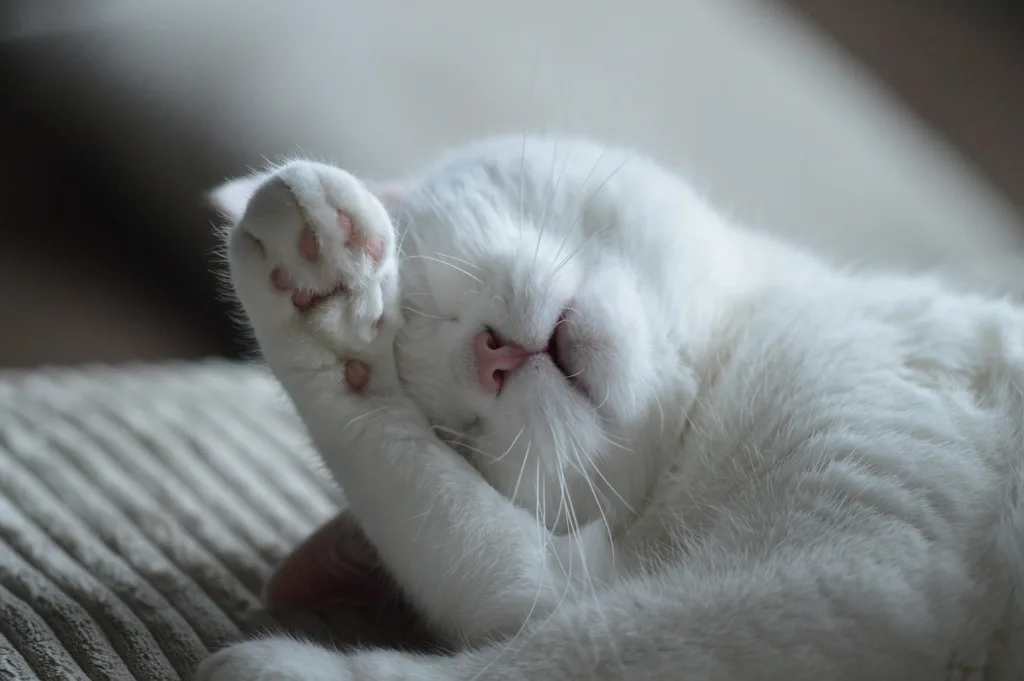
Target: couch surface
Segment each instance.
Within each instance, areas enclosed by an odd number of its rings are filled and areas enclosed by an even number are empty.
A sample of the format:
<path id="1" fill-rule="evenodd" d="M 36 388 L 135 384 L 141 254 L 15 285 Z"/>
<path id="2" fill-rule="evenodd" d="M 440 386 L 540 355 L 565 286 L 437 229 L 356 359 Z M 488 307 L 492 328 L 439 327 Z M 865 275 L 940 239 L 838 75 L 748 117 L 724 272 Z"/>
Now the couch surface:
<path id="1" fill-rule="evenodd" d="M 284 628 L 330 642 L 415 643 L 412 622 L 384 611 L 337 610 L 321 615 L 291 613 L 272 617 L 260 606 L 259 588 L 274 565 L 318 523 L 333 514 L 341 498 L 320 469 L 288 404 L 270 378 L 254 366 L 216 362 L 0 373 L 0 680 L 170 681 L 187 677 L 206 653 L 242 636 Z"/>

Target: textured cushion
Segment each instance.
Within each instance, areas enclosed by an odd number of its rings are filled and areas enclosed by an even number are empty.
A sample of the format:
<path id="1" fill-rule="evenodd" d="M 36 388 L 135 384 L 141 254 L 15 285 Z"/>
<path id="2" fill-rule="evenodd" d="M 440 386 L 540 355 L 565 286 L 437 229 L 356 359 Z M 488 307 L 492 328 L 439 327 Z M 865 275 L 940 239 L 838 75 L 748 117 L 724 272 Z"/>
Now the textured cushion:
<path id="1" fill-rule="evenodd" d="M 0 679 L 144 679 L 148 681 L 185 678 L 208 652 L 242 636 L 286 626 L 318 638 L 351 641 L 402 643 L 415 639 L 411 623 L 390 612 L 343 610 L 323 615 L 301 614 L 272 617 L 261 608 L 258 593 L 273 566 L 318 523 L 334 514 L 341 497 L 318 467 L 300 425 L 274 381 L 256 367 L 221 362 L 0 373 Z"/>

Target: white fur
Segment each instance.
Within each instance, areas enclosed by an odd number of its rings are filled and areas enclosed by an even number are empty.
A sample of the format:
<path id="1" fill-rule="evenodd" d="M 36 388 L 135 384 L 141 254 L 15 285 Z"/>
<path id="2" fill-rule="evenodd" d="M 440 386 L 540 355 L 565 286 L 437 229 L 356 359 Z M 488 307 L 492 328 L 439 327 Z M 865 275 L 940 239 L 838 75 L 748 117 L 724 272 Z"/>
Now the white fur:
<path id="1" fill-rule="evenodd" d="M 725 221 L 679 180 L 646 158 L 579 139 L 496 139 L 462 149 L 405 181 L 385 209 L 358 180 L 335 168 L 299 161 L 280 168 L 249 203 L 220 201 L 234 219 L 228 247 L 233 282 L 271 368 L 286 387 L 365 531 L 406 593 L 439 630 L 464 645 L 451 657 L 427 657 L 389 651 L 332 652 L 281 638 L 243 643 L 213 656 L 199 671 L 204 681 L 262 678 L 303 681 L 647 679 L 721 681 L 1024 679 L 1020 586 L 1024 569 L 1024 455 L 1024 310 L 1004 300 L 957 294 L 936 281 L 839 270 L 772 238 Z M 545 358 L 537 358 L 508 381 L 497 399 L 476 387 L 469 339 L 486 325 L 526 346 L 545 344 L 564 309 L 573 343 L 567 361 L 587 386 L 588 400 Z M 328 251 L 324 273 L 296 260 L 293 244 L 304 223 L 328 235 L 332 208 L 347 208 L 371 233 L 387 235 L 389 247 L 380 270 L 362 269 L 340 245 Z M 303 314 L 268 283 L 271 266 L 294 267 L 314 287 L 318 276 L 346 276 L 351 292 Z M 358 395 L 346 387 L 344 361 L 353 357 L 371 365 L 371 384 Z M 354 332 L 399 304 L 375 337 Z"/>

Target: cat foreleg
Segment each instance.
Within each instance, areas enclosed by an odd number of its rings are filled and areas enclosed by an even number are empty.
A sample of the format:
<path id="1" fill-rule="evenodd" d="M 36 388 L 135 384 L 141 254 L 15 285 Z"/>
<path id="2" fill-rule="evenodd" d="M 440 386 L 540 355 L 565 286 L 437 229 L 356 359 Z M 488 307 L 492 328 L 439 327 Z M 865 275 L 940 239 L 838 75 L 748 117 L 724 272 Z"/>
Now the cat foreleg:
<path id="1" fill-rule="evenodd" d="M 297 160 L 259 178 L 228 236 L 228 253 L 233 283 L 268 364 L 292 398 L 321 455 L 342 487 L 362 528 L 407 596 L 425 615 L 450 634 L 469 642 L 512 635 L 531 617 L 548 612 L 574 593 L 573 580 L 597 584 L 608 574 L 610 547 L 603 527 L 593 526 L 571 536 L 554 536 L 531 515 L 502 496 L 465 461 L 435 436 L 420 411 L 401 393 L 394 356 L 394 338 L 400 324 L 396 235 L 383 205 L 358 179 L 332 166 Z"/>
<path id="2" fill-rule="evenodd" d="M 436 438 L 421 414 L 403 395 L 376 387 L 371 372 L 370 384 L 358 395 L 349 394 L 344 385 L 324 380 L 316 390 L 307 384 L 294 386 L 289 390 L 309 426 L 314 441 L 342 485 L 361 526 L 410 600 L 441 628 L 468 643 L 514 635 L 529 621 L 550 612 L 577 593 L 582 579 L 591 587 L 607 578 L 612 556 L 605 528 L 596 524 L 583 528 L 578 535 L 557 536 L 490 486 L 472 466 Z"/>

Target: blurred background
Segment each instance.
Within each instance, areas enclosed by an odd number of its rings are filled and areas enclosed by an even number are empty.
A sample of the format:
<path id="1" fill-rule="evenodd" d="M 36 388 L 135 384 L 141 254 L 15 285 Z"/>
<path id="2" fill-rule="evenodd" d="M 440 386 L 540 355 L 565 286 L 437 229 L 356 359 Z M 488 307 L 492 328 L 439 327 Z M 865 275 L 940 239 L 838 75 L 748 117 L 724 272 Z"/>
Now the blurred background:
<path id="1" fill-rule="evenodd" d="M 1024 4 L 1017 0 L 432 0 L 248 0 L 8 0 L 0 16 L 0 305 L 0 367 L 229 355 L 244 352 L 218 289 L 213 213 L 203 204 L 203 191 L 265 159 L 303 152 L 375 178 L 407 172 L 445 148 L 492 132 L 578 132 L 638 147 L 686 174 L 721 208 L 747 223 L 797 239 L 834 258 L 938 271 L 969 284 L 1024 294 Z"/>

